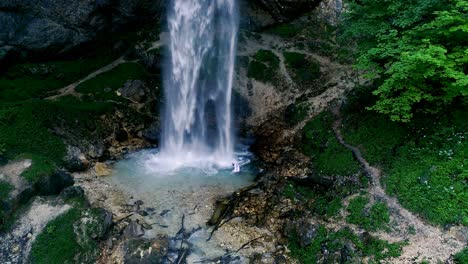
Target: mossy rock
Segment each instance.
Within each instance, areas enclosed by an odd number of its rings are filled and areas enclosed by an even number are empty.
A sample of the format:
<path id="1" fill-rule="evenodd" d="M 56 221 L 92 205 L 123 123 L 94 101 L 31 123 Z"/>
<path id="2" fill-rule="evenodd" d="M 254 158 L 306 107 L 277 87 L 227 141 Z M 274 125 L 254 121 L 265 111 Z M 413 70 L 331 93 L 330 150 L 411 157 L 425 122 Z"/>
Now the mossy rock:
<path id="1" fill-rule="evenodd" d="M 320 64 L 312 58 L 304 54 L 295 52 L 284 52 L 285 63 L 288 70 L 294 81 L 298 84 L 302 86 L 317 85 L 319 84 L 318 80 L 321 78 L 322 72 L 321 74 Z"/>
<path id="2" fill-rule="evenodd" d="M 249 64 L 248 69 L 247 76 L 256 80 L 266 83 L 274 83 L 277 78 L 277 73 L 279 69 L 279 65 L 280 61 L 278 57 L 270 50 L 259 50 L 253 57 Z"/>
<path id="3" fill-rule="evenodd" d="M 128 63 L 123 63 L 111 70 L 103 73 L 89 80 L 82 83 L 76 87 L 76 91 L 85 95 L 88 95 L 93 101 L 107 101 L 111 100 L 118 101 L 124 100 L 119 96 L 116 93 L 119 88 L 123 87 L 126 81 L 131 80 L 145 80 L 148 76 L 143 66 L 137 63 L 127 62 Z"/>
<path id="4" fill-rule="evenodd" d="M 303 149 L 303 153 L 311 157 L 312 159 L 313 166 L 318 174 L 340 176 L 353 175 L 361 171 L 359 163 L 354 158 L 351 151 L 344 147 L 336 138 L 332 126 L 334 119 L 334 115 L 329 112 L 323 112 L 307 123 L 303 128 L 302 137 L 299 148 Z"/>
<path id="5" fill-rule="evenodd" d="M 89 263 L 95 263 L 100 251 L 98 244 L 101 240 L 105 239 L 109 230 L 111 223 L 111 215 L 102 209 L 86 209 L 81 207 L 76 203 L 73 208 L 49 222 L 33 243 L 32 246 L 30 259 L 31 263 L 38 264 Z"/>

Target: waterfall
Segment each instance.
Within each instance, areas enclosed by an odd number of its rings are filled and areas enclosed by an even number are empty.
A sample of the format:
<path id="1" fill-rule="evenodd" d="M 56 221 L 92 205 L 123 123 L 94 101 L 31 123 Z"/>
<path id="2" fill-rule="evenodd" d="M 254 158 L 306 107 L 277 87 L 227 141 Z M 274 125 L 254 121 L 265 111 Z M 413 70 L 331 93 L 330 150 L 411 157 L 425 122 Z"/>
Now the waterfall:
<path id="1" fill-rule="evenodd" d="M 170 53 L 167 64 L 164 83 L 165 100 L 160 154 L 165 160 L 175 162 L 181 165 L 199 164 L 205 162 L 214 164 L 218 167 L 230 166 L 234 156 L 234 140 L 232 124 L 231 102 L 237 41 L 238 19 L 236 0 L 173 0 L 168 13 L 168 24 L 170 39 Z"/>

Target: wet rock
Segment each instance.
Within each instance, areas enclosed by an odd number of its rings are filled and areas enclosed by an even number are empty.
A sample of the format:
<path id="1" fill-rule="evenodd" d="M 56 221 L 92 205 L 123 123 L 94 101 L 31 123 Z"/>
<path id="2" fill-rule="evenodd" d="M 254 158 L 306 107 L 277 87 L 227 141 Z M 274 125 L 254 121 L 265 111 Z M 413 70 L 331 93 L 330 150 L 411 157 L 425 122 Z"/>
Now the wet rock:
<path id="1" fill-rule="evenodd" d="M 145 101 L 147 97 L 147 89 L 148 89 L 143 81 L 139 80 L 128 80 L 124 85 L 123 87 L 118 90 L 118 94 L 132 101 L 137 103 L 141 103 Z"/>
<path id="2" fill-rule="evenodd" d="M 64 171 L 55 171 L 52 175 L 44 177 L 34 184 L 34 189 L 36 189 L 40 195 L 57 195 L 65 188 L 74 184 L 74 180 L 72 176 L 68 173 Z"/>
<path id="3" fill-rule="evenodd" d="M 67 153 L 64 159 L 65 163 L 65 168 L 68 170 L 72 172 L 79 171 L 85 171 L 89 166 L 89 162 L 86 158 L 85 156 L 79 148 L 71 146 L 67 146 Z"/>
<path id="4" fill-rule="evenodd" d="M 142 137 L 154 144 L 156 144 L 159 142 L 160 138 L 160 125 L 158 121 L 154 121 L 146 128 L 142 131 Z"/>
<path id="5" fill-rule="evenodd" d="M 134 202 L 135 205 L 140 206 L 144 204 L 145 203 L 141 200 L 138 200 Z"/>
<path id="6" fill-rule="evenodd" d="M 148 212 L 145 211 L 145 210 L 142 210 L 138 211 L 138 214 L 142 216 L 148 216 Z"/>
<path id="7" fill-rule="evenodd" d="M 79 221 L 74 224 L 74 231 L 77 237 L 77 241 L 80 245 L 84 247 L 88 243 L 90 239 L 95 240 L 104 240 L 107 236 L 109 232 L 110 228 L 112 224 L 112 214 L 101 208 L 95 209 L 89 209 L 84 211 Z"/>
<path id="8" fill-rule="evenodd" d="M 343 247 L 340 252 L 340 263 L 352 263 L 353 256 L 355 255 L 355 249 L 354 245 L 350 242 L 347 242 Z"/>
<path id="9" fill-rule="evenodd" d="M 296 228 L 295 226 L 296 235 L 298 239 L 298 241 L 301 247 L 306 247 L 311 244 L 314 239 L 316 238 L 318 230 L 318 225 L 307 220 L 304 220 L 296 222 Z"/>
<path id="10" fill-rule="evenodd" d="M 108 176 L 110 175 L 112 171 L 111 170 L 107 165 L 108 164 L 97 162 L 95 165 L 94 169 L 97 176 Z"/>
<path id="11" fill-rule="evenodd" d="M 169 210 L 165 209 L 167 210 L 163 210 L 160 214 L 160 216 L 164 216 L 171 211 Z"/>
<path id="12" fill-rule="evenodd" d="M 65 200 L 76 198 L 82 199 L 86 198 L 83 188 L 80 186 L 71 186 L 66 188 L 60 193 L 60 197 Z"/>
<path id="13" fill-rule="evenodd" d="M 140 237 L 144 235 L 144 230 L 141 225 L 135 222 L 131 222 L 124 230 L 122 236 L 127 239 L 130 238 Z"/>

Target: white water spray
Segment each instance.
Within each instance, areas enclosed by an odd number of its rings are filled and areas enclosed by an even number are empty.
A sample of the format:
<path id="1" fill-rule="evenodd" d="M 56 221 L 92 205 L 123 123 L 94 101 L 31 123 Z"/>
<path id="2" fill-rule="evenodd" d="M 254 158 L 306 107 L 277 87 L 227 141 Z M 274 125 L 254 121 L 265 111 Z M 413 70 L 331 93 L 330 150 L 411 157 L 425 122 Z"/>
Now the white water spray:
<path id="1" fill-rule="evenodd" d="M 234 144 L 232 124 L 231 101 L 238 28 L 238 18 L 236 0 L 173 0 L 168 15 L 168 22 L 170 37 L 170 53 L 167 70 L 165 74 L 165 103 L 163 127 L 160 152 L 154 161 L 170 170 L 181 166 L 203 166 L 226 167 L 231 165 L 234 158 Z"/>

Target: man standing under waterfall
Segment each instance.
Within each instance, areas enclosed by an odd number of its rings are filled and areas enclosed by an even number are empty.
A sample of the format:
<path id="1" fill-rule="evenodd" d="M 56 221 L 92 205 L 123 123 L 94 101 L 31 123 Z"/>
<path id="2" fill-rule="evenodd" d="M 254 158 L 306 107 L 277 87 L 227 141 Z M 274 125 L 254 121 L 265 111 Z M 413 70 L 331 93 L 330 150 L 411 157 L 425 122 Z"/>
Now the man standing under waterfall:
<path id="1" fill-rule="evenodd" d="M 238 164 L 239 163 L 235 161 L 232 163 L 233 169 L 232 173 L 239 173 L 240 171 L 240 165 Z"/>

